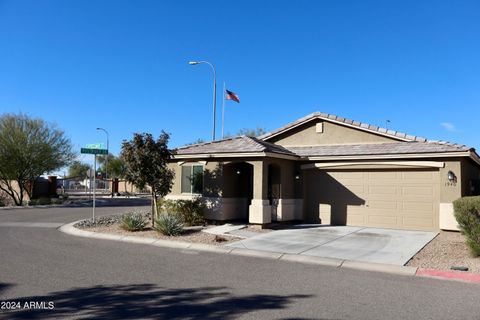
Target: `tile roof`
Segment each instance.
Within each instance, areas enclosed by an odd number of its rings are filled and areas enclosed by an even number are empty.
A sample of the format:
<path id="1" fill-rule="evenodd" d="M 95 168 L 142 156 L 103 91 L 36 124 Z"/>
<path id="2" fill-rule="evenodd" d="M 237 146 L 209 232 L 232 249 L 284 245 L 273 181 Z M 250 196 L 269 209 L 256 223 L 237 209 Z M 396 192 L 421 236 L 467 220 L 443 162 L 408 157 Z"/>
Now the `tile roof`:
<path id="1" fill-rule="evenodd" d="M 427 141 L 429 142 L 402 142 L 363 144 L 329 145 L 313 146 L 284 147 L 260 140 L 258 138 L 242 136 L 211 142 L 192 145 L 179 148 L 174 150 L 174 154 L 181 155 L 210 154 L 235 153 L 251 153 L 268 152 L 303 157 L 353 156 L 358 155 L 393 155 L 431 153 L 462 152 L 475 150 L 464 145 Z"/>
<path id="2" fill-rule="evenodd" d="M 267 152 L 302 157 L 315 157 L 369 155 L 394 155 L 411 154 L 434 153 L 446 153 L 471 151 L 475 151 L 474 149 L 464 145 L 450 143 L 443 141 L 435 141 L 390 130 L 320 112 L 315 112 L 283 127 L 258 137 L 241 136 L 205 143 L 191 145 L 178 148 L 172 151 L 177 155 L 215 154 L 232 153 L 260 153 Z M 342 122 L 348 125 L 357 127 L 362 130 L 376 131 L 381 134 L 386 135 L 398 140 L 400 142 L 362 144 L 328 145 L 285 147 L 271 143 L 264 140 L 309 121 L 314 119 L 322 119 Z"/>
<path id="3" fill-rule="evenodd" d="M 361 130 L 373 131 L 383 135 L 388 136 L 401 141 L 409 141 L 426 142 L 427 139 L 417 136 L 410 135 L 400 132 L 383 128 L 365 123 L 348 119 L 334 115 L 326 113 L 320 112 L 315 112 L 306 116 L 284 126 L 280 128 L 267 133 L 258 137 L 260 139 L 264 140 L 288 130 L 311 120 L 316 119 L 323 119 L 327 121 L 329 120 L 338 122 L 343 123 L 350 126 L 356 127 Z"/>
<path id="4" fill-rule="evenodd" d="M 192 145 L 181 147 L 173 150 L 174 154 L 180 155 L 201 154 L 237 153 L 267 152 L 280 153 L 278 154 L 294 155 L 292 152 L 281 146 L 258 139 L 259 138 L 244 136 L 239 136 L 233 138 L 225 139 L 211 142 Z"/>
<path id="5" fill-rule="evenodd" d="M 437 142 L 394 142 L 392 143 L 360 144 L 346 145 L 332 145 L 296 147 L 288 147 L 289 150 L 301 157 L 340 156 L 374 155 L 395 155 L 410 154 L 433 153 L 473 151 L 473 149 L 463 145 L 452 144 Z"/>

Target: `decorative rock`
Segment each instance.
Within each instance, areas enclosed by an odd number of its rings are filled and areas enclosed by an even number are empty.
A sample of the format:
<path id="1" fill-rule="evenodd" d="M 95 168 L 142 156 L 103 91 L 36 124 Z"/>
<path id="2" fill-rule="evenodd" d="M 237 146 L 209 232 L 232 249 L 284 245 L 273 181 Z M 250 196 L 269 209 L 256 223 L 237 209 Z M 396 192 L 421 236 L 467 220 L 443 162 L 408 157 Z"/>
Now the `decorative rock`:
<path id="1" fill-rule="evenodd" d="M 89 219 L 83 220 L 75 224 L 74 227 L 81 228 L 90 228 L 104 226 L 110 226 L 114 224 L 119 223 L 123 215 L 119 214 L 116 215 L 102 216 L 95 219 L 95 224 L 92 219 Z M 139 213 L 143 214 L 148 220 L 149 214 L 150 213 L 141 212 Z"/>

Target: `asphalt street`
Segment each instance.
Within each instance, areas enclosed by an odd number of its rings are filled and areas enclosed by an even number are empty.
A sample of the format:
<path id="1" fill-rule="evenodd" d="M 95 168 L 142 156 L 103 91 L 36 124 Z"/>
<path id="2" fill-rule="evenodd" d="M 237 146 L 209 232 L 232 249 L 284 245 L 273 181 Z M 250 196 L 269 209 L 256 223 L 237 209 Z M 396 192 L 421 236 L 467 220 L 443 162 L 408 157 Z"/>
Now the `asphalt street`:
<path id="1" fill-rule="evenodd" d="M 91 216 L 91 209 L 86 207 L 0 210 L 0 291 L 0 319 L 78 319 L 313 319 L 479 319 L 480 307 L 478 300 L 480 285 L 416 277 L 410 277 L 232 255 L 169 249 L 138 244 L 80 238 L 61 233 L 56 229 L 59 225 Z M 137 202 L 127 206 L 107 206 L 96 209 L 98 215 L 127 212 L 143 203 Z M 16 311 L 6 310 L 19 306 Z"/>

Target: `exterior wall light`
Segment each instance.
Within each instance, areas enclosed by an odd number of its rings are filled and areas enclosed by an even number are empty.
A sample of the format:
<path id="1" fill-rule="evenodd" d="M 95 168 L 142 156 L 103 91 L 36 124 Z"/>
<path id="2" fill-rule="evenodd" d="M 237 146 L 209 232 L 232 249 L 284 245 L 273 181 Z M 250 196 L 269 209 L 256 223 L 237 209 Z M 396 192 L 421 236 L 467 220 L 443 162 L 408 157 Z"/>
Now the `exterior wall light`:
<path id="1" fill-rule="evenodd" d="M 239 171 L 238 169 L 236 172 L 237 175 L 240 175 L 241 173 L 240 169 Z"/>
<path id="2" fill-rule="evenodd" d="M 458 182 L 457 181 L 457 178 L 455 174 L 451 170 L 449 171 L 448 172 L 447 177 L 449 182 L 454 183 Z"/>
<path id="3" fill-rule="evenodd" d="M 300 172 L 296 171 L 298 172 L 295 172 L 295 177 L 294 175 L 295 180 L 299 180 L 300 178 Z"/>

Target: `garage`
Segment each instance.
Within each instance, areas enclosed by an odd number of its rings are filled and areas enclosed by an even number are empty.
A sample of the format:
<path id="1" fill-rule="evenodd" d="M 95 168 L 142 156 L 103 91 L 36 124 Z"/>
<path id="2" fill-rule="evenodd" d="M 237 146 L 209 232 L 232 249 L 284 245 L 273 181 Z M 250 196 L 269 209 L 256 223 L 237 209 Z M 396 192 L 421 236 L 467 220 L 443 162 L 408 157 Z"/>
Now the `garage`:
<path id="1" fill-rule="evenodd" d="M 323 224 L 330 218 L 331 224 L 357 226 L 418 230 L 439 230 L 439 199 L 440 181 L 438 169 L 352 170 L 325 170 L 314 169 L 306 171 L 307 186 L 305 190 L 306 209 L 307 220 L 315 222 L 320 216 Z"/>

